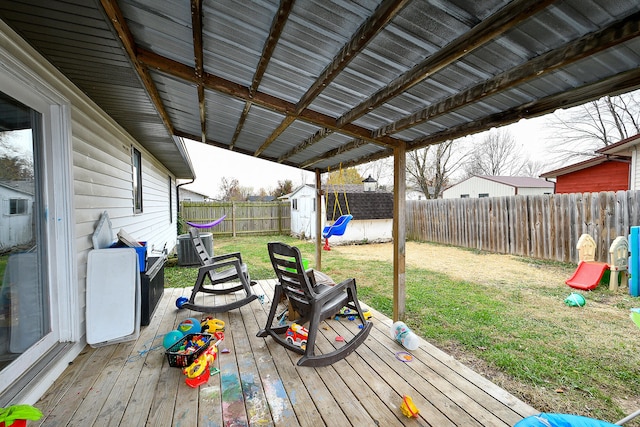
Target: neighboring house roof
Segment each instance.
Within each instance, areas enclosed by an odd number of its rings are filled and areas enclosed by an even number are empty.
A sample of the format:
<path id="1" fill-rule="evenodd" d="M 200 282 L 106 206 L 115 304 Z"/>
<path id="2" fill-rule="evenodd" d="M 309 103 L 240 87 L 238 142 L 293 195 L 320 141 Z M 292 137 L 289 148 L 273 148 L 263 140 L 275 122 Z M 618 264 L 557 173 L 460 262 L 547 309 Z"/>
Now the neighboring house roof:
<path id="1" fill-rule="evenodd" d="M 380 219 L 386 219 L 393 218 L 393 194 L 388 192 L 361 192 L 357 193 L 347 193 L 345 198 L 345 193 L 337 193 L 338 205 L 335 204 L 336 198 L 336 193 L 327 193 L 326 218 L 330 220 L 336 219 L 341 215 L 349 213 L 352 215 L 354 220 Z"/>
<path id="2" fill-rule="evenodd" d="M 345 193 L 349 194 L 354 193 L 363 193 L 365 192 L 363 184 L 343 184 L 335 185 L 331 184 L 327 185 L 326 184 L 322 186 L 322 188 L 325 194 L 338 192 L 339 193 Z M 373 193 L 392 193 L 392 191 L 382 187 L 378 187 Z M 366 193 L 372 193 L 371 191 Z"/>
<path id="3" fill-rule="evenodd" d="M 10 180 L 5 181 L 0 181 L 0 186 L 16 191 L 32 196 L 35 194 L 35 184 L 33 180 L 15 180 L 17 181 Z"/>
<path id="4" fill-rule="evenodd" d="M 640 133 L 622 140 L 614 144 L 609 145 L 598 150 L 595 152 L 598 153 L 608 155 L 616 154 L 621 155 L 631 156 L 630 148 L 640 144 Z"/>
<path id="5" fill-rule="evenodd" d="M 265 196 L 249 196 L 247 200 L 251 202 L 259 202 L 257 201 L 264 202 L 268 202 L 276 200 L 276 197 L 271 195 L 267 195 Z"/>
<path id="6" fill-rule="evenodd" d="M 604 163 L 610 160 L 609 156 L 601 155 L 596 157 L 589 159 L 576 163 L 557 169 L 544 173 L 539 176 L 542 178 L 553 178 L 586 169 L 594 167 Z M 631 158 L 627 156 L 620 156 L 627 160 Z"/>
<path id="7" fill-rule="evenodd" d="M 447 188 L 449 189 L 458 185 L 472 178 L 478 178 L 496 182 L 513 187 L 520 188 L 554 188 L 554 182 L 549 182 L 543 179 L 528 177 L 499 176 L 493 176 L 475 175 L 464 180 Z"/>
<path id="8" fill-rule="evenodd" d="M 180 197 L 182 200 L 185 196 L 194 195 L 199 196 L 205 199 L 209 199 L 209 196 L 203 193 L 198 192 L 191 190 L 187 188 L 181 187 L 180 190 Z"/>
<path id="9" fill-rule="evenodd" d="M 315 190 L 315 186 L 307 184 L 303 184 L 295 189 L 290 193 L 280 197 L 283 198 L 292 198 L 298 194 L 298 193 L 304 189 L 308 189 Z"/>
<path id="10" fill-rule="evenodd" d="M 181 137 L 311 171 L 337 169 L 343 164 L 355 165 L 390 156 L 397 146 L 412 150 L 593 100 L 610 93 L 636 89 L 640 69 L 639 38 L 632 30 L 638 24 L 638 2 L 602 0 L 522 3 L 502 0 L 450 1 L 363 1 L 199 2 L 22 0 L 0 2 L 0 17 L 164 164 L 181 179 L 193 176 Z"/>

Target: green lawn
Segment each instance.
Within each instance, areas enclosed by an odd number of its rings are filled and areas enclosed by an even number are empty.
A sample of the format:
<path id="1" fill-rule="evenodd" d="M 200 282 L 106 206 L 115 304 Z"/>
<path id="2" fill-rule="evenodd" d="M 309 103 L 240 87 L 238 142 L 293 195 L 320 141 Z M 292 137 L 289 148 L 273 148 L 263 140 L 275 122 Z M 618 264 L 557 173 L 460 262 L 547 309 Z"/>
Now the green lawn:
<path id="1" fill-rule="evenodd" d="M 416 332 L 435 345 L 451 353 L 541 411 L 575 413 L 614 422 L 628 414 L 634 405 L 640 406 L 638 395 L 640 388 L 640 339 L 618 331 L 620 326 L 611 325 L 612 334 L 583 336 L 575 331 L 576 313 L 590 313 L 597 317 L 597 311 L 569 312 L 573 318 L 547 314 L 543 303 L 532 307 L 531 298 L 563 300 L 567 288 L 529 290 L 533 295 L 526 296 L 513 289 L 451 279 L 445 274 L 418 268 L 407 268 L 406 277 L 407 296 L 406 305 L 407 322 Z M 359 298 L 387 316 L 392 317 L 393 266 L 390 262 L 353 260 L 341 256 L 335 251 L 323 253 L 323 271 L 338 280 L 350 277 L 357 277 Z M 267 253 L 267 242 L 277 240 L 298 246 L 304 257 L 314 260 L 315 250 L 314 244 L 283 236 L 216 238 L 213 245 L 217 253 L 240 251 L 244 260 L 249 266 L 252 279 L 270 279 L 274 277 Z M 587 296 L 589 304 L 608 304 L 625 315 L 636 301 L 610 294 L 606 286 L 601 286 Z M 192 286 L 196 277 L 196 268 L 169 267 L 165 271 L 166 287 Z M 545 262 L 522 258 L 523 262 L 545 266 Z M 607 318 L 589 320 L 605 323 Z M 625 426 L 640 425 L 634 421 Z"/>

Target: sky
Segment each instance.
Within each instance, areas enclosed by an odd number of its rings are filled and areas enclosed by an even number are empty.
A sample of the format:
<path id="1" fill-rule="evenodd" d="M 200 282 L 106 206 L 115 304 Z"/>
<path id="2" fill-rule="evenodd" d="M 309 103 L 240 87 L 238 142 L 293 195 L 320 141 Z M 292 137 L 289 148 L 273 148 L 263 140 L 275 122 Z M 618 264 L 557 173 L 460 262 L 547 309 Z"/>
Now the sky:
<path id="1" fill-rule="evenodd" d="M 262 188 L 269 192 L 277 187 L 278 181 L 291 180 L 294 188 L 306 183 L 314 185 L 315 179 L 314 173 L 287 166 L 246 155 L 185 139 L 185 143 L 197 178 L 192 184 L 188 184 L 183 187 L 214 198 L 219 197 L 222 178 L 237 179 L 241 187 L 252 187 L 256 194 Z M 524 119 L 505 127 L 514 137 L 525 155 L 534 160 L 544 160 L 549 134 L 547 123 L 548 117 L 544 116 L 532 119 Z M 482 133 L 467 138 L 482 138 Z M 556 169 L 552 166 L 549 170 Z"/>

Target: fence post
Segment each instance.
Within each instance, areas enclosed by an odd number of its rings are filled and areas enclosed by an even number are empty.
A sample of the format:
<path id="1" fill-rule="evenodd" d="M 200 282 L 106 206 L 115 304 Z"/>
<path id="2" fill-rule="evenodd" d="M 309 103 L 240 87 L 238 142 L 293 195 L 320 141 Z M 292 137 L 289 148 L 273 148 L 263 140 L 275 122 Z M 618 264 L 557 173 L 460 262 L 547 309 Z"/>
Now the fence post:
<path id="1" fill-rule="evenodd" d="M 232 201 L 232 235 L 235 239 L 236 235 L 236 205 L 234 201 Z"/>

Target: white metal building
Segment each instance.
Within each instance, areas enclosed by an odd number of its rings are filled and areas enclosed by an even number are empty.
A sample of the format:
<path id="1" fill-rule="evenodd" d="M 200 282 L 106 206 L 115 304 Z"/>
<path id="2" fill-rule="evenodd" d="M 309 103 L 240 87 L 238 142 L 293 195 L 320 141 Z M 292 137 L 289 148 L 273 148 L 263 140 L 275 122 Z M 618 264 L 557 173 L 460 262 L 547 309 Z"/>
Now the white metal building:
<path id="1" fill-rule="evenodd" d="M 473 176 L 446 189 L 443 193 L 443 198 L 468 198 L 491 197 L 509 196 L 518 195 L 532 195 L 553 194 L 554 190 L 554 183 L 542 179 L 526 177 L 492 176 Z"/>

